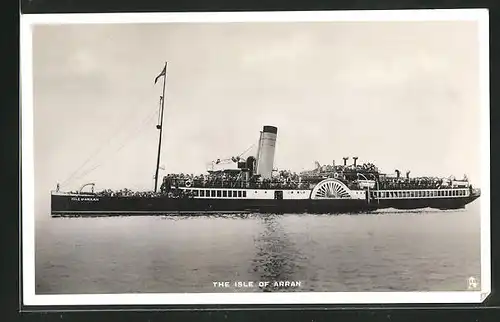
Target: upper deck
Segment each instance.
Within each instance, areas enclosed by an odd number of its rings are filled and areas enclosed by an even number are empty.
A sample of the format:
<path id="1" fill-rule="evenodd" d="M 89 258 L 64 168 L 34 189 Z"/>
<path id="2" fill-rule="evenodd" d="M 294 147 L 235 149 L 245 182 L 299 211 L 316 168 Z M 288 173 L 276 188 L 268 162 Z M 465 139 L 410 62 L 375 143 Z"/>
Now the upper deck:
<path id="1" fill-rule="evenodd" d="M 312 192 L 325 179 L 335 180 L 343 186 L 346 191 L 352 192 L 357 198 L 362 195 L 366 195 L 372 198 L 384 198 L 383 194 L 371 195 L 376 191 L 403 192 L 389 195 L 397 197 L 414 196 L 407 191 L 430 191 L 448 189 L 473 189 L 467 180 L 455 180 L 451 178 L 423 177 L 410 177 L 408 171 L 405 177 L 400 176 L 398 169 L 395 177 L 381 173 L 372 163 L 359 165 L 323 166 L 318 165 L 316 169 L 299 173 L 286 170 L 278 171 L 274 170 L 271 178 L 264 178 L 251 172 L 249 168 L 233 169 L 210 171 L 206 174 L 169 174 L 164 177 L 159 191 L 132 191 L 128 189 L 122 189 L 115 191 L 108 189 L 95 193 L 104 196 L 123 196 L 156 197 L 172 194 L 181 195 L 188 192 L 200 197 L 208 197 L 225 198 L 224 193 L 229 198 L 244 198 L 243 193 L 260 198 L 267 198 L 276 191 L 284 191 L 284 195 L 294 199 L 299 195 L 301 199 L 307 195 L 306 191 Z M 90 185 L 92 190 L 91 196 L 94 190 L 93 182 L 82 186 L 76 194 L 82 194 L 83 188 Z M 463 196 L 468 194 L 461 192 L 456 196 Z M 436 196 L 445 196 L 438 192 Z M 455 197 L 455 192 L 449 194 Z"/>
<path id="2" fill-rule="evenodd" d="M 378 173 L 350 170 L 352 171 L 326 173 L 326 172 L 299 174 L 293 173 L 289 171 L 281 171 L 275 176 L 269 179 L 263 179 L 255 176 L 253 177 L 245 176 L 238 172 L 229 172 L 211 173 L 207 175 L 199 175 L 171 174 L 165 177 L 161 188 L 165 190 L 183 188 L 197 188 L 201 189 L 208 188 L 272 190 L 311 190 L 320 182 L 325 179 L 332 178 L 339 180 L 343 183 L 351 190 L 416 190 L 468 188 L 470 185 L 467 181 L 442 178 L 427 177 L 411 178 L 391 177 Z"/>

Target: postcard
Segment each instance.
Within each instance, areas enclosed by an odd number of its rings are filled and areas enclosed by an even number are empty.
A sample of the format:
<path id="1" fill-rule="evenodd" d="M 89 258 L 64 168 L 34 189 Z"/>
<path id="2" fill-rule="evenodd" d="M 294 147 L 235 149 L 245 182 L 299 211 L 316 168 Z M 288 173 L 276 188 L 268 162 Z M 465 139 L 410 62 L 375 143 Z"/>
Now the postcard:
<path id="1" fill-rule="evenodd" d="M 26 306 L 137 305 L 172 305 L 481 303 L 491 291 L 490 254 L 489 94 L 488 11 L 483 9 L 447 10 L 78 14 L 21 15 L 22 224 L 22 301 Z"/>

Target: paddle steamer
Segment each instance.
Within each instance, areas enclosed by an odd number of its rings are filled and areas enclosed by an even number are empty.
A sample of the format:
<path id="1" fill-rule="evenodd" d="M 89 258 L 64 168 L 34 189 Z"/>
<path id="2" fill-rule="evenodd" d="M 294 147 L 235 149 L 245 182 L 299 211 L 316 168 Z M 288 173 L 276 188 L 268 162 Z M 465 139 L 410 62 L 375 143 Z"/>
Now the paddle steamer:
<path id="1" fill-rule="evenodd" d="M 161 105 L 158 150 L 154 191 L 133 192 L 127 189 L 119 191 L 106 190 L 94 192 L 94 183 L 84 184 L 78 192 L 61 192 L 59 188 L 51 192 L 51 216 L 82 215 L 176 214 L 239 213 L 351 213 L 368 212 L 386 208 L 405 209 L 433 208 L 442 210 L 463 208 L 481 195 L 480 190 L 472 187 L 465 176 L 460 181 L 454 178 L 420 177 L 413 178 L 408 171 L 404 177 L 398 169 L 393 176 L 383 173 L 372 163 L 357 164 L 358 157 L 352 157 L 353 162 L 348 165 L 349 157 L 344 157 L 342 165 L 331 164 L 321 166 L 318 162 L 316 169 L 295 174 L 289 171 L 277 171 L 274 167 L 275 148 L 278 130 L 275 126 L 265 125 L 260 133 L 256 155 L 240 156 L 214 162 L 206 174 L 199 175 L 169 174 L 164 176 L 160 186 L 158 182 L 163 121 L 164 100 L 161 96 Z M 166 66 L 154 82 L 164 75 L 163 96 L 165 92 Z M 228 161 L 231 166 L 224 166 Z"/>

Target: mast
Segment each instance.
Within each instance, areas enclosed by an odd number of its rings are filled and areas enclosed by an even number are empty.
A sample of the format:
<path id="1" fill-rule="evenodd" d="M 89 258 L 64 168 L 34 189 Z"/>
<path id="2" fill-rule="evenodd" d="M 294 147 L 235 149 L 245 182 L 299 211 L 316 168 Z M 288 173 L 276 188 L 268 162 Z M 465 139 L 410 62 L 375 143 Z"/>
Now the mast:
<path id="1" fill-rule="evenodd" d="M 155 175 L 155 183 L 154 190 L 155 194 L 157 191 L 158 181 L 159 167 L 160 163 L 161 145 L 162 138 L 163 120 L 164 105 L 165 99 L 166 74 L 167 62 L 165 62 L 165 64 L 164 68 L 162 72 L 159 76 L 163 76 L 163 88 L 161 100 L 160 125 L 157 125 L 157 129 L 159 129 L 159 137 L 158 148 L 157 159 Z"/>

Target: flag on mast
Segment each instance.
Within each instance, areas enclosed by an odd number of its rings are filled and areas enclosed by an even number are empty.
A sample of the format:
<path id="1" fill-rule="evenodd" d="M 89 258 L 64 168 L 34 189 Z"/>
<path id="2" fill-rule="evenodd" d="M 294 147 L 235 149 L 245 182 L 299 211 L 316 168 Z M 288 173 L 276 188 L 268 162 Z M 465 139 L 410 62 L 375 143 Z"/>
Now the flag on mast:
<path id="1" fill-rule="evenodd" d="M 154 83 L 156 84 L 159 78 L 166 75 L 166 71 L 167 63 L 166 63 L 161 73 L 155 78 L 155 82 Z"/>

